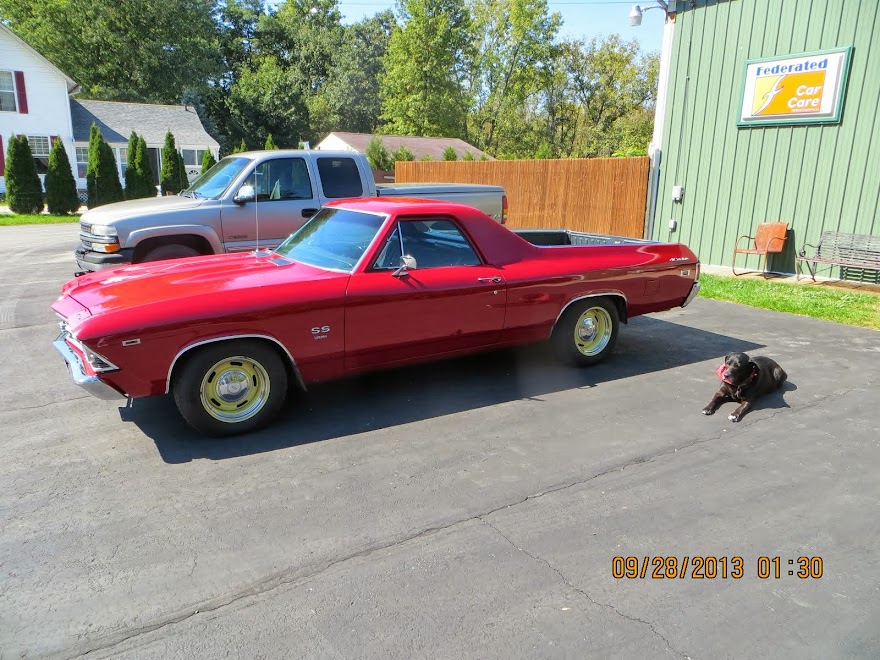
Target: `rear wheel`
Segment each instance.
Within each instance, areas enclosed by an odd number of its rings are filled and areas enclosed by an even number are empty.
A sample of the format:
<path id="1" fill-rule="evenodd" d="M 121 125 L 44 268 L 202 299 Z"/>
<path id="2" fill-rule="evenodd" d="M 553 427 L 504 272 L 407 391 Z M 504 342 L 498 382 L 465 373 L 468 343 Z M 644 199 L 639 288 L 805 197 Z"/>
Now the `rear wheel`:
<path id="1" fill-rule="evenodd" d="M 619 315 L 617 307 L 613 301 L 607 298 L 599 297 L 572 304 L 560 317 L 552 336 L 552 341 L 560 358 L 575 365 L 584 366 L 595 364 L 606 358 L 616 343 L 619 327 Z"/>
<path id="2" fill-rule="evenodd" d="M 180 413 L 193 428 L 208 435 L 223 436 L 249 432 L 266 425 L 276 417 L 283 405 L 287 390 L 287 374 L 284 364 L 274 349 L 263 343 L 251 341 L 225 341 L 203 347 L 185 362 L 172 384 L 173 397 Z"/>
<path id="3" fill-rule="evenodd" d="M 197 256 L 201 253 L 193 247 L 181 244 L 168 244 L 156 247 L 148 251 L 141 261 L 148 262 L 169 259 Z"/>

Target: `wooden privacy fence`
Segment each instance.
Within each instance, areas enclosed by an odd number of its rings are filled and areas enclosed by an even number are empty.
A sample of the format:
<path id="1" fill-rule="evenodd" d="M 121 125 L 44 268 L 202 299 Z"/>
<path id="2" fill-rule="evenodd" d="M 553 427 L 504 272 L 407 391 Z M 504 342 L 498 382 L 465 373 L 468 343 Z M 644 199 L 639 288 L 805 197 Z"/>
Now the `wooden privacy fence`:
<path id="1" fill-rule="evenodd" d="M 581 231 L 642 238 L 644 230 L 649 162 L 648 157 L 547 160 L 450 161 L 398 161 L 395 170 L 396 182 L 427 182 L 491 184 L 503 186 L 508 197 L 509 211 L 508 225 L 512 228 L 564 228 Z"/>

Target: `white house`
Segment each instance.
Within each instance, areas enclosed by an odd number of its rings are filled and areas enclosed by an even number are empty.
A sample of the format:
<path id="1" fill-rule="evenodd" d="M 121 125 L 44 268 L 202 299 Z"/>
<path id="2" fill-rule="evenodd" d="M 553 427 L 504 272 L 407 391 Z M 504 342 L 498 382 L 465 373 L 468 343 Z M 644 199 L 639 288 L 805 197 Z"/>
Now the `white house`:
<path id="1" fill-rule="evenodd" d="M 46 173 L 50 148 L 55 136 L 60 138 L 67 152 L 79 190 L 84 191 L 90 126 L 95 123 L 114 152 L 121 181 L 123 185 L 127 156 L 127 143 L 132 130 L 143 136 L 147 144 L 156 182 L 161 169 L 161 152 L 166 132 L 170 129 L 175 138 L 177 148 L 182 154 L 191 180 L 200 173 L 202 156 L 207 149 L 217 158 L 220 146 L 204 129 L 193 107 L 97 101 L 79 101 L 69 97 L 79 91 L 79 85 L 67 76 L 0 22 L 0 192 L 5 192 L 5 157 L 11 135 L 26 135 L 40 176 Z"/>
<path id="2" fill-rule="evenodd" d="M 51 137 L 61 137 L 72 163 L 74 158 L 72 127 L 68 95 L 79 92 L 79 85 L 67 76 L 0 22 L 0 192 L 5 191 L 5 157 L 11 135 L 27 135 L 40 174 L 46 173 Z"/>

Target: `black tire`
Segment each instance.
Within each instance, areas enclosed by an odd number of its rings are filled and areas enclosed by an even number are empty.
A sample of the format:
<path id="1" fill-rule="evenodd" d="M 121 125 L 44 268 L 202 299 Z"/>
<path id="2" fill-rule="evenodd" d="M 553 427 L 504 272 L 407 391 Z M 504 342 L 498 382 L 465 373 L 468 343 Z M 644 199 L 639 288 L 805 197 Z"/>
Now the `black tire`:
<path id="1" fill-rule="evenodd" d="M 198 250 L 190 246 L 179 244 L 166 244 L 154 248 L 148 251 L 141 261 L 147 262 L 196 256 L 201 254 Z"/>
<path id="2" fill-rule="evenodd" d="M 589 366 L 604 360 L 612 351 L 616 343 L 619 330 L 619 315 L 617 306 L 613 300 L 603 297 L 595 297 L 576 302 L 569 306 L 559 319 L 551 337 L 551 341 L 560 359 L 577 366 Z"/>
<path id="3" fill-rule="evenodd" d="M 209 344 L 196 350 L 175 373 L 172 383 L 172 392 L 176 406 L 187 423 L 198 431 L 210 436 L 226 436 L 249 432 L 265 426 L 275 418 L 283 406 L 288 391 L 288 378 L 284 363 L 272 346 L 259 341 L 232 340 Z"/>

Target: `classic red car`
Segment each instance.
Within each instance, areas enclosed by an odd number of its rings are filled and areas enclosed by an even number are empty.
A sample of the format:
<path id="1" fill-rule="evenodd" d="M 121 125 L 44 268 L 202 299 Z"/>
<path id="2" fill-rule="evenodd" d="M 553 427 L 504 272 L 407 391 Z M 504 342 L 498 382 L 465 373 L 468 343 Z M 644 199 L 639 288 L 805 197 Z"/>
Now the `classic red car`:
<path id="1" fill-rule="evenodd" d="M 269 422 L 280 411 L 291 383 L 306 384 L 373 369 L 546 340 L 552 341 L 562 358 L 576 365 L 591 365 L 606 357 L 615 344 L 620 322 L 634 316 L 687 305 L 698 292 L 699 261 L 686 246 L 556 230 L 510 230 L 473 208 L 442 202 L 382 198 L 331 202 L 275 250 L 228 254 L 147 263 L 91 273 L 67 282 L 53 308 L 62 319 L 62 333 L 54 343 L 68 364 L 74 381 L 99 398 L 138 397 L 171 393 L 185 421 L 208 435 L 228 435 L 252 430 Z"/>

